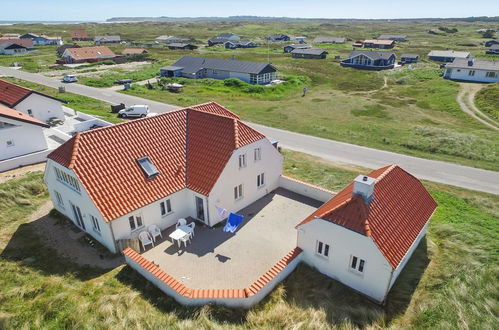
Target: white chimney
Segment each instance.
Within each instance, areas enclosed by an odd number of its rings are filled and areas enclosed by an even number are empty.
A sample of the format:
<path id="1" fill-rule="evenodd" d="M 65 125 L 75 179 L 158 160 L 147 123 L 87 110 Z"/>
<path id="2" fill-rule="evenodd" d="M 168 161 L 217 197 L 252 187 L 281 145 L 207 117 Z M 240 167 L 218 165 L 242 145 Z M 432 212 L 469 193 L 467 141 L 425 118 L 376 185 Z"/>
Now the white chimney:
<path id="1" fill-rule="evenodd" d="M 374 188 L 376 179 L 367 176 L 361 175 L 360 175 L 356 177 L 354 181 L 353 194 L 361 195 L 365 202 L 367 203 L 371 202 L 374 198 Z"/>

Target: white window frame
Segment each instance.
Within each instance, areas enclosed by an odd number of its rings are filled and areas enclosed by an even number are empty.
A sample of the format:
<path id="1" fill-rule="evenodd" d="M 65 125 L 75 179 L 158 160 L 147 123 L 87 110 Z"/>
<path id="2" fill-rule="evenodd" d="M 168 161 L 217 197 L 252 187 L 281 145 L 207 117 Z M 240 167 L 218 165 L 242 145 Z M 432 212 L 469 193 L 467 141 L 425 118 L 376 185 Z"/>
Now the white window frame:
<path id="1" fill-rule="evenodd" d="M 171 200 L 169 199 L 165 199 L 165 200 L 160 202 L 160 212 L 162 217 L 168 216 L 169 214 L 173 213 L 173 210 L 171 204 Z M 164 209 L 164 213 L 163 211 Z"/>
<path id="2" fill-rule="evenodd" d="M 241 168 L 245 168 L 247 164 L 246 161 L 246 154 L 240 154 L 238 157 L 238 162 L 240 170 Z"/>
<path id="3" fill-rule="evenodd" d="M 129 224 L 131 232 L 134 232 L 143 228 L 144 227 L 144 223 L 143 218 L 141 214 L 136 214 L 128 217 Z M 137 220 L 137 217 L 141 218 L 140 219 L 140 226 Z M 134 228 L 132 228 L 132 227 L 132 222 L 133 220 Z"/>
<path id="4" fill-rule="evenodd" d="M 265 186 L 265 173 L 261 173 L 257 175 L 257 188 L 261 188 Z"/>
<path id="5" fill-rule="evenodd" d="M 90 219 L 91 217 L 93 231 L 99 234 L 100 236 L 101 232 L 100 225 L 98 219 L 92 215 L 90 215 Z"/>
<path id="6" fill-rule="evenodd" d="M 244 191 L 243 184 L 238 184 L 240 185 L 235 186 L 233 190 L 234 192 L 234 200 L 241 200 L 244 196 Z"/>
<path id="7" fill-rule="evenodd" d="M 57 203 L 60 207 L 64 208 L 64 202 L 62 198 L 62 196 L 58 191 L 54 190 L 55 195 L 56 197 Z"/>
<path id="8" fill-rule="evenodd" d="M 261 147 L 258 147 L 254 149 L 254 161 L 256 162 L 261 160 Z"/>
<path id="9" fill-rule="evenodd" d="M 365 259 L 362 259 L 359 257 L 351 255 L 349 262 L 349 270 L 356 274 L 363 275 L 365 272 L 366 267 L 366 263 Z"/>
<path id="10" fill-rule="evenodd" d="M 329 256 L 331 252 L 331 249 L 330 244 L 325 243 L 321 241 L 317 240 L 316 243 L 315 254 L 321 257 L 329 259 Z"/>

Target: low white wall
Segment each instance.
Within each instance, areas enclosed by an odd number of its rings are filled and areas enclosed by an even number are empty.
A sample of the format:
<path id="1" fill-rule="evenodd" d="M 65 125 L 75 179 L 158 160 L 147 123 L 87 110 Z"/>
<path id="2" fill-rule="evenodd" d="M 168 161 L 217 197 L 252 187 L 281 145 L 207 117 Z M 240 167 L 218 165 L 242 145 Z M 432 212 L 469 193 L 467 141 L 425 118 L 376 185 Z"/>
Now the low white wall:
<path id="1" fill-rule="evenodd" d="M 45 162 L 49 153 L 53 151 L 52 149 L 49 149 L 29 154 L 13 158 L 8 159 L 0 162 L 0 172 L 3 172 L 20 167 L 34 164 L 38 163 Z"/>
<path id="2" fill-rule="evenodd" d="M 273 290 L 278 283 L 285 279 L 288 275 L 292 273 L 301 260 L 301 253 L 293 260 L 275 277 L 266 285 L 258 291 L 255 295 L 245 298 L 191 298 L 181 295 L 136 262 L 126 255 L 125 256 L 126 263 L 134 269 L 146 279 L 152 283 L 166 294 L 174 298 L 180 304 L 188 306 L 196 306 L 205 305 L 211 303 L 225 305 L 232 308 L 249 308 L 259 302 Z"/>
<path id="3" fill-rule="evenodd" d="M 335 193 L 320 188 L 315 186 L 304 183 L 286 176 L 280 176 L 279 183 L 280 187 L 304 196 L 323 202 L 325 202 L 335 196 Z"/>
<path id="4" fill-rule="evenodd" d="M 112 124 L 106 121 L 102 120 L 98 118 L 93 118 L 87 120 L 83 122 L 76 123 L 73 127 L 75 132 L 82 132 L 90 130 L 91 127 L 95 125 L 102 127 L 108 126 L 112 125 Z M 78 117 L 84 118 L 83 117 L 79 115 Z"/>

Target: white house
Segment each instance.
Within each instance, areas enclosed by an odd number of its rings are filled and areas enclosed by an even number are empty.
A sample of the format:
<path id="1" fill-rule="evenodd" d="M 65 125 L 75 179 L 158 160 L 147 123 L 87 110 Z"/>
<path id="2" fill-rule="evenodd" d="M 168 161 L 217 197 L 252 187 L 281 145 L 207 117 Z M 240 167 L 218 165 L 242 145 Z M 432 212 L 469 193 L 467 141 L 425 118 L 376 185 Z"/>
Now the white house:
<path id="1" fill-rule="evenodd" d="M 38 152 L 48 149 L 47 144 L 43 132 L 43 128 L 48 128 L 49 126 L 43 122 L 16 110 L 14 110 L 0 104 L 0 170 L 3 168 L 2 161 L 13 158 Z"/>
<path id="2" fill-rule="evenodd" d="M 475 59 L 471 57 L 467 59 L 461 59 L 457 58 L 451 63 L 446 64 L 445 68 L 444 77 L 445 78 L 453 80 L 478 82 L 489 83 L 499 82 L 499 61 Z"/>
<path id="3" fill-rule="evenodd" d="M 63 39 L 60 37 L 54 37 L 43 35 L 39 36 L 38 36 L 32 39 L 34 45 L 59 45 L 59 46 L 63 44 Z"/>
<path id="4" fill-rule="evenodd" d="M 224 219 L 218 213 L 220 207 L 231 212 L 236 212 L 278 187 L 282 164 L 282 156 L 265 136 L 240 121 L 239 117 L 216 103 L 208 103 L 155 116 L 85 132 L 76 135 L 49 155 L 44 178 L 56 209 L 70 218 L 80 228 L 87 232 L 113 252 L 117 252 L 117 240 L 134 237 L 148 225 L 155 224 L 164 229 L 175 224 L 179 218 L 193 217 L 211 227 Z"/>
<path id="5" fill-rule="evenodd" d="M 383 302 L 394 283 L 426 232 L 430 218 L 436 207 L 436 203 L 418 179 L 414 177 L 396 165 L 392 165 L 375 170 L 367 176 L 358 176 L 355 181 L 314 212 L 297 226 L 298 235 L 297 244 L 303 251 L 302 260 L 322 273 L 335 279 L 378 302 Z"/>
<path id="6" fill-rule="evenodd" d="M 62 104 L 67 102 L 48 95 L 2 80 L 0 80 L 0 104 L 3 104 L 8 107 L 19 111 L 46 123 L 49 119 L 54 118 L 64 120 L 64 113 Z"/>

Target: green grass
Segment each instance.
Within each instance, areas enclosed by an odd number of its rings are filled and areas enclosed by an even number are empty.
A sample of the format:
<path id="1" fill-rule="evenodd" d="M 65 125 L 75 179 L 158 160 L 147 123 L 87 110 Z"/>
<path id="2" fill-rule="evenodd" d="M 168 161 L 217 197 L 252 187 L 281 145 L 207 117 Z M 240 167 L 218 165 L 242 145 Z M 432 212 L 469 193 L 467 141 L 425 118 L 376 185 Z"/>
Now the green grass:
<path id="1" fill-rule="evenodd" d="M 117 118 L 116 114 L 110 112 L 110 106 L 108 103 L 91 98 L 71 93 L 59 93 L 56 89 L 42 85 L 37 84 L 14 78 L 6 78 L 4 77 L 0 79 L 7 80 L 16 84 L 39 91 L 48 95 L 56 97 L 67 102 L 66 106 L 80 112 L 87 113 L 103 119 L 112 123 L 117 123 L 122 122 L 123 119 Z"/>
<path id="2" fill-rule="evenodd" d="M 0 289 L 0 328 L 7 329 L 29 328 L 263 328 L 338 328 L 342 329 L 363 328 L 471 328 L 492 329 L 498 327 L 498 243 L 499 197 L 492 195 L 431 183 L 424 183 L 440 205 L 432 219 L 427 237 L 418 248 L 397 281 L 389 296 L 385 307 L 377 306 L 344 286 L 306 266 L 301 265 L 264 300 L 250 310 L 232 309 L 213 305 L 191 308 L 180 306 L 127 266 L 122 266 L 110 271 L 79 266 L 59 256 L 58 252 L 50 249 L 28 221 L 29 215 L 48 199 L 41 173 L 31 173 L 0 185 Z M 285 151 L 285 174 L 334 190 L 341 189 L 364 169 L 338 166 L 307 155 Z"/>
<path id="3" fill-rule="evenodd" d="M 487 86 L 479 91 L 476 95 L 475 99 L 475 103 L 478 108 L 487 115 L 494 120 L 499 121 L 499 83 L 495 83 Z"/>

